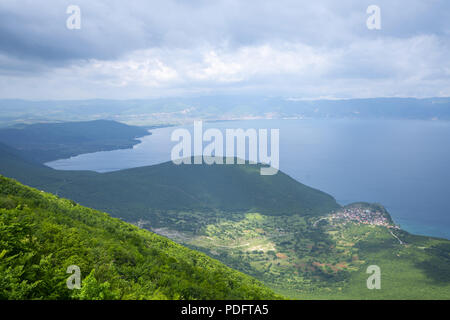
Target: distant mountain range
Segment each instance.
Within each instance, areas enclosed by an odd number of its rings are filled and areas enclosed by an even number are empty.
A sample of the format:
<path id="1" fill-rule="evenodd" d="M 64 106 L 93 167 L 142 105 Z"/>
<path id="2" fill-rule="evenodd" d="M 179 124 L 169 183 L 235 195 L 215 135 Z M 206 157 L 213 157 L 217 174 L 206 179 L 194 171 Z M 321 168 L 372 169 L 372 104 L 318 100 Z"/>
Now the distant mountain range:
<path id="1" fill-rule="evenodd" d="M 115 120 L 137 125 L 174 124 L 190 122 L 194 119 L 215 120 L 278 118 L 358 118 L 397 119 L 450 120 L 450 98 L 381 98 L 359 99 L 323 100 L 305 100 L 297 98 L 250 96 L 228 96 L 210 96 L 175 98 L 165 98 L 145 100 L 106 100 L 52 101 L 0 100 L 0 125 L 6 126 L 12 123 L 32 123 L 46 121 L 83 121 L 99 119 Z"/>

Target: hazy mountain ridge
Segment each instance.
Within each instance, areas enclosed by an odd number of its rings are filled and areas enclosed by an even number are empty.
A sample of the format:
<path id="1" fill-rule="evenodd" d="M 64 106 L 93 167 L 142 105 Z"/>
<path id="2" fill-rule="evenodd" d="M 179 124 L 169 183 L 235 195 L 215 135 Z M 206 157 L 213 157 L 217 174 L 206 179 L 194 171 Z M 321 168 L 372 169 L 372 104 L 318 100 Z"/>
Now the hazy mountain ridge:
<path id="1" fill-rule="evenodd" d="M 233 96 L 204 96 L 200 97 L 164 98 L 141 100 L 114 100 L 98 99 L 94 100 L 42 101 L 10 100 L 0 100 L 0 107 L 2 111 L 0 118 L 0 126 L 12 123 L 62 121 L 82 121 L 100 119 L 114 120 L 139 125 L 149 125 L 167 123 L 187 123 L 195 119 L 214 120 L 277 118 L 363 118 L 439 120 L 450 120 L 450 98 L 445 97 L 427 98 L 418 99 L 414 98 L 375 98 L 365 99 L 307 100 L 294 97 Z"/>

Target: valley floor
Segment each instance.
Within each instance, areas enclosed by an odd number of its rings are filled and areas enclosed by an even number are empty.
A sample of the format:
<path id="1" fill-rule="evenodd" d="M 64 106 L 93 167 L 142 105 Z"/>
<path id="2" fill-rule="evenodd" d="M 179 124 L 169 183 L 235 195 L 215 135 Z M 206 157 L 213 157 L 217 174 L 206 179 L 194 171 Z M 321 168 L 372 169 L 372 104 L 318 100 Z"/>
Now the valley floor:
<path id="1" fill-rule="evenodd" d="M 281 294 L 296 299 L 450 299 L 450 240 L 411 235 L 394 224 L 383 207 L 378 205 L 356 204 L 342 209 L 323 217 L 311 217 L 298 215 L 286 216 L 268 216 L 257 213 L 212 213 L 208 215 L 197 213 L 173 213 L 152 221 L 138 221 L 138 225 L 170 238 L 189 247 L 202 251 L 232 267 L 257 278 Z M 381 270 L 381 289 L 367 289 L 367 280 L 370 275 L 365 272 L 370 265 L 378 265 Z"/>

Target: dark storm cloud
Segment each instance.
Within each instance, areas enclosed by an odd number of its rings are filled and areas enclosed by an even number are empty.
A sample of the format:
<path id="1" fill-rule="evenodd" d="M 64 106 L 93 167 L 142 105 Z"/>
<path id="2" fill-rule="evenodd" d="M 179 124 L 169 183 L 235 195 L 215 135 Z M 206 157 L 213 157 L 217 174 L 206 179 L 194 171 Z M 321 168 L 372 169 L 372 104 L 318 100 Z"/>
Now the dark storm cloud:
<path id="1" fill-rule="evenodd" d="M 368 35 L 368 30 L 364 28 L 366 17 L 365 10 L 372 1 L 213 1 L 70 1 L 19 1 L 3 0 L 0 4 L 0 50 L 8 54 L 51 61 L 90 58 L 107 59 L 114 58 L 125 52 L 155 46 L 176 46 L 188 47 L 204 42 L 220 44 L 225 41 L 238 46 L 271 41 L 300 41 L 307 44 L 328 46 L 347 43 L 356 37 Z M 450 3 L 443 1 L 378 1 L 383 10 L 383 35 L 404 37 L 416 34 L 435 34 L 442 35 L 450 29 Z M 68 16 L 65 11 L 68 5 L 73 3 L 81 6 L 83 29 L 75 31 L 65 29 L 65 22 Z"/>
<path id="2" fill-rule="evenodd" d="M 178 0 L 152 1 L 122 0 L 34 1 L 1 0 L 0 5 L 0 75 L 9 87 L 0 93 L 20 91 L 21 83 L 46 93 L 45 83 L 31 84 L 34 78 L 45 72 L 49 87 L 63 81 L 77 87 L 76 94 L 85 90 L 75 77 L 82 78 L 88 87 L 102 86 L 95 92 L 108 92 L 108 85 L 119 86 L 133 92 L 147 92 L 148 87 L 183 90 L 195 88 L 198 83 L 204 89 L 214 90 L 218 86 L 242 85 L 270 87 L 273 80 L 273 91 L 284 89 L 295 83 L 294 87 L 317 81 L 324 85 L 323 91 L 334 88 L 339 80 L 363 79 L 360 83 L 373 80 L 415 79 L 415 83 L 409 82 L 408 92 L 412 92 L 422 77 L 431 81 L 423 86 L 442 95 L 449 73 L 450 2 L 443 0 L 381 1 L 351 0 L 302 1 L 294 0 L 272 1 L 250 0 Z M 380 5 L 382 14 L 382 29 L 375 31 L 366 29 L 366 8 L 372 4 Z M 81 8 L 81 30 L 66 29 L 66 8 L 73 3 Z M 131 90 L 131 86 L 144 86 L 143 91 L 135 87 Z M 98 79 L 110 79 L 102 82 Z"/>
<path id="3" fill-rule="evenodd" d="M 66 19 L 70 16 L 65 12 L 69 3 L 64 1 L 55 1 L 13 2 L 7 1 L 0 3 L 0 53 L 24 59 L 35 59 L 42 63 L 58 64 L 77 59 L 87 59 L 91 58 L 106 59 L 112 59 L 127 51 L 145 45 L 145 39 L 136 38 L 140 35 L 141 30 L 135 28 L 134 21 L 119 21 L 119 19 L 112 21 L 112 17 L 108 15 L 108 5 L 103 8 L 97 5 L 82 6 L 82 20 L 83 26 L 81 30 L 67 30 L 66 25 Z M 122 28 L 117 24 L 122 23 Z"/>

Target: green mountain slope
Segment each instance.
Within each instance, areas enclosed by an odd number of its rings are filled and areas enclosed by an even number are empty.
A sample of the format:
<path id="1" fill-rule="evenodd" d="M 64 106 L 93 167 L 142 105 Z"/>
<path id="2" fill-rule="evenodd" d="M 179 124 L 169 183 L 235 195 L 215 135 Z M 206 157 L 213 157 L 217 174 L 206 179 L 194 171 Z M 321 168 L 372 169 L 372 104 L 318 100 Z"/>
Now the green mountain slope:
<path id="1" fill-rule="evenodd" d="M 94 172 L 82 171 L 75 172 L 54 170 L 28 157 L 24 153 L 4 144 L 0 143 L 0 174 L 4 175 L 4 176 L 16 179 L 26 184 L 52 193 L 57 194 L 60 186 L 73 177 L 85 177 L 98 175 Z"/>
<path id="2" fill-rule="evenodd" d="M 231 269 L 205 255 L 183 247 L 167 239 L 136 227 L 97 211 L 78 205 L 74 202 L 24 186 L 10 179 L 0 177 L 0 299 L 215 299 L 270 299 L 279 297 L 252 278 Z M 81 290 L 69 290 L 65 284 L 69 275 L 65 272 L 70 265 L 80 266 L 83 280 Z"/>
<path id="3" fill-rule="evenodd" d="M 200 211 L 205 212 L 216 210 L 230 212 L 257 211 L 271 215 L 300 213 L 313 215 L 327 213 L 338 206 L 332 197 L 320 191 L 308 187 L 298 182 L 281 172 L 273 176 L 261 176 L 257 165 L 174 165 L 171 161 L 158 165 L 131 169 L 97 175 L 95 178 L 90 177 L 76 178 L 72 181 L 60 187 L 59 192 L 64 195 L 79 201 L 105 210 L 115 215 L 121 214 L 121 217 L 134 219 L 142 218 L 161 211 Z"/>
<path id="4" fill-rule="evenodd" d="M 170 162 L 157 165 L 105 173 L 99 173 L 84 171 L 59 171 L 27 162 L 12 152 L 10 148 L 0 145 L 0 174 L 17 179 L 26 184 L 76 201 L 84 205 L 98 209 L 128 220 L 135 220 L 174 211 L 207 212 L 219 211 L 226 212 L 241 212 L 256 211 L 269 215 L 295 214 L 310 215 L 320 215 L 325 214 L 339 207 L 334 198 L 324 192 L 305 186 L 281 172 L 272 176 L 260 176 L 260 165 L 176 165 Z"/>
<path id="5" fill-rule="evenodd" d="M 151 134 L 146 129 L 108 120 L 93 120 L 95 121 L 77 122 L 53 123 L 40 123 L 28 125 L 22 125 L 8 128 L 0 129 L 0 142 L 10 145 L 19 150 L 28 157 L 42 163 L 53 160 L 70 157 L 78 154 L 126 148 L 130 148 L 138 142 L 135 138 Z"/>

